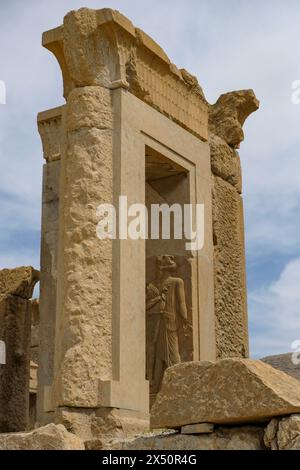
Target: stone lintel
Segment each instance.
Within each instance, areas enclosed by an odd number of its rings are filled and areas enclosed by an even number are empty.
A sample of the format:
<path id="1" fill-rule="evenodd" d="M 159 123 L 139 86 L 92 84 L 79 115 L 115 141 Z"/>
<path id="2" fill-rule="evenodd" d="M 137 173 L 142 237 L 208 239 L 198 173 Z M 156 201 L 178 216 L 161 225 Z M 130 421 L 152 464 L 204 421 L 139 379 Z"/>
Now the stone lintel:
<path id="1" fill-rule="evenodd" d="M 38 124 L 41 124 L 50 121 L 54 119 L 61 119 L 62 113 L 65 106 L 63 106 L 65 105 L 53 108 L 43 111 L 39 112 L 37 118 Z"/>
<path id="2" fill-rule="evenodd" d="M 196 78 L 184 70 L 179 70 L 170 60 L 164 51 L 154 40 L 141 30 L 133 26 L 127 18 L 117 11 L 109 9 L 93 10 L 84 8 L 77 11 L 72 11 L 65 16 L 64 25 L 43 33 L 42 45 L 55 55 L 61 67 L 64 84 L 64 95 L 66 100 L 73 88 L 84 86 L 102 86 L 112 89 L 122 87 L 128 88 L 130 92 L 156 109 L 204 141 L 208 140 L 208 115 L 209 107 L 202 90 Z"/>

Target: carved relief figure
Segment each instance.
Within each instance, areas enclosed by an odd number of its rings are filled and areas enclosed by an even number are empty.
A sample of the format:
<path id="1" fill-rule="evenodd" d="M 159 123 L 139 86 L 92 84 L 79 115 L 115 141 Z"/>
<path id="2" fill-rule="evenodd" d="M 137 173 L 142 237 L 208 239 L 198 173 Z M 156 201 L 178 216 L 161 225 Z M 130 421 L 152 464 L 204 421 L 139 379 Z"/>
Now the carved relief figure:
<path id="1" fill-rule="evenodd" d="M 150 391 L 151 395 L 156 394 L 160 389 L 164 371 L 171 366 L 181 362 L 179 347 L 179 331 L 181 327 L 185 332 L 190 326 L 188 322 L 185 295 L 184 281 L 180 278 L 173 276 L 177 266 L 172 255 L 164 255 L 157 258 L 157 278 L 146 286 L 146 310 L 148 319 L 152 322 L 151 336 L 148 340 L 147 349 L 147 377 L 150 382 Z"/>

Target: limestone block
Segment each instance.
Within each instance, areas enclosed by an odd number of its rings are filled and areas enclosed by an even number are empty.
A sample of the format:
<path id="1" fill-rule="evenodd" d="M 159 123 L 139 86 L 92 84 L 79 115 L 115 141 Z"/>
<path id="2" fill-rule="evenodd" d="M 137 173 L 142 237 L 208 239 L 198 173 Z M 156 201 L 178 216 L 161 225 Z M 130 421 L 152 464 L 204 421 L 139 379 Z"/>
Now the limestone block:
<path id="1" fill-rule="evenodd" d="M 86 446 L 89 450 L 103 448 L 105 448 L 105 443 L 112 439 L 121 438 L 125 439 L 127 437 L 139 434 L 149 430 L 149 421 L 138 417 L 134 413 L 127 410 L 122 410 L 110 408 L 91 409 L 83 408 L 68 408 L 59 408 L 56 414 L 55 421 L 64 425 L 66 429 L 76 435 L 83 440 Z"/>
<path id="2" fill-rule="evenodd" d="M 300 414 L 295 414 L 290 416 L 279 419 L 274 419 L 270 422 L 265 431 L 264 440 L 266 446 L 272 450 L 300 450 Z"/>
<path id="3" fill-rule="evenodd" d="M 248 328 L 247 309 L 245 263 L 243 202 L 241 197 L 233 186 L 217 176 L 214 180 L 213 193 L 213 227 L 214 249 L 214 268 L 215 302 L 216 342 L 218 359 L 229 357 L 248 357 Z"/>
<path id="4" fill-rule="evenodd" d="M 185 425 L 196 423 L 231 424 L 269 421 L 271 418 L 300 412 L 300 386 L 299 381 L 259 361 L 243 359 L 224 359 L 216 363 L 208 362 L 192 362 L 178 365 L 167 369 L 164 378 L 162 388 L 151 410 L 151 428 L 178 428 Z"/>
<path id="5" fill-rule="evenodd" d="M 4 269 L 0 271 L 0 295 L 12 295 L 17 296 L 24 299 L 30 299 L 32 296 L 34 287 L 36 283 L 39 279 L 39 272 L 31 267 L 21 267 L 13 269 Z"/>
<path id="6" fill-rule="evenodd" d="M 197 424 L 188 425 L 181 427 L 181 434 L 209 434 L 213 432 L 214 430 L 214 425 L 209 423 L 201 423 Z"/>
<path id="7" fill-rule="evenodd" d="M 279 450 L 300 450 L 300 415 L 294 415 L 281 419 L 279 422 L 277 437 L 278 446 Z"/>
<path id="8" fill-rule="evenodd" d="M 108 9 L 93 10 L 85 8 L 71 11 L 64 17 L 64 25 L 46 32 L 43 36 L 43 45 L 55 55 L 61 67 L 64 81 L 64 95 L 66 100 L 73 89 L 89 86 L 100 86 L 106 88 L 115 89 L 121 87 L 127 89 L 137 97 L 178 123 L 183 127 L 204 140 L 208 139 L 208 105 L 197 79 L 184 70 L 179 70 L 175 65 L 171 63 L 167 55 L 157 43 L 145 33 L 133 25 L 130 20 L 116 10 Z"/>
<path id="9" fill-rule="evenodd" d="M 263 442 L 263 428 L 252 426 L 244 426 L 246 427 L 218 428 L 214 433 L 202 435 L 186 435 L 174 433 L 155 433 L 130 439 L 122 440 L 115 440 L 106 444 L 106 448 L 118 450 L 200 450 L 261 450 L 265 448 Z"/>
<path id="10" fill-rule="evenodd" d="M 56 108 L 43 112 L 39 113 L 38 118 L 38 128 L 40 136 L 42 141 L 43 149 L 43 154 L 44 158 L 48 163 L 59 160 L 61 156 L 62 140 L 62 121 L 61 117 L 64 106 Z"/>
<path id="11" fill-rule="evenodd" d="M 264 436 L 264 443 L 266 447 L 272 450 L 278 450 L 277 436 L 279 421 L 279 419 L 275 418 L 273 418 L 265 429 Z"/>
<path id="12" fill-rule="evenodd" d="M 242 127 L 248 116 L 259 108 L 259 102 L 254 94 L 253 90 L 242 90 L 228 93 L 221 95 L 215 104 L 210 107 L 209 122 L 209 126 L 210 132 L 217 135 L 226 141 L 232 148 L 239 148 L 240 144 L 244 139 L 244 133 Z"/>
<path id="13" fill-rule="evenodd" d="M 55 422 L 58 424 L 62 424 L 67 430 L 69 432 L 74 434 L 84 441 L 92 440 L 93 437 L 91 428 L 91 424 L 93 419 L 95 415 L 95 411 L 91 409 L 75 408 L 59 408 L 56 413 L 55 418 Z"/>
<path id="14" fill-rule="evenodd" d="M 226 181 L 235 187 L 240 194 L 242 190 L 242 183 L 241 168 L 240 159 L 238 153 L 233 149 L 222 139 L 216 135 L 211 134 L 209 140 L 211 159 L 211 165 L 212 171 L 214 175 L 219 177 Z"/>
<path id="15" fill-rule="evenodd" d="M 68 105 L 66 108 L 66 118 L 65 125 L 68 131 L 74 131 L 83 127 L 103 129 L 112 129 L 113 122 L 111 108 L 112 110 L 111 91 L 102 87 L 91 86 L 89 87 L 83 87 L 74 89 L 70 94 L 68 98 Z"/>
<path id="16" fill-rule="evenodd" d="M 26 299 L 13 295 L 0 296 L 0 339 L 6 343 L 6 364 L 0 367 L 0 432 L 16 432 L 25 430 L 27 428 L 29 415 L 29 372 L 30 350 L 30 302 Z M 24 287 L 22 281 L 18 284 L 23 294 L 28 287 Z"/>
<path id="17" fill-rule="evenodd" d="M 39 428 L 31 432 L 25 433 L 0 434 L 0 450 L 84 450 L 84 443 L 76 436 L 66 431 L 63 425 L 58 425 L 50 424 L 45 427 Z"/>
<path id="18" fill-rule="evenodd" d="M 96 91 L 94 87 L 73 93 L 66 107 L 66 143 L 61 163 L 61 185 L 59 245 L 61 255 L 58 267 L 58 301 L 57 310 L 59 317 L 57 321 L 61 326 L 61 332 L 57 331 L 57 344 L 60 345 L 56 355 L 59 368 L 56 378 L 56 395 L 60 406 L 98 407 L 98 379 L 107 380 L 111 379 L 112 355 L 111 338 L 112 320 L 111 316 L 112 306 L 112 241 L 97 239 L 96 229 L 98 221 L 97 208 L 100 203 L 113 203 L 113 189 L 112 130 L 105 128 L 97 128 L 97 115 L 99 124 L 112 121 L 112 107 L 103 107 L 105 116 L 102 123 L 101 108 L 95 105 L 95 96 L 101 94 L 107 97 L 106 90 Z M 83 120 L 82 109 L 88 110 Z M 63 338 L 58 337 L 63 333 Z"/>

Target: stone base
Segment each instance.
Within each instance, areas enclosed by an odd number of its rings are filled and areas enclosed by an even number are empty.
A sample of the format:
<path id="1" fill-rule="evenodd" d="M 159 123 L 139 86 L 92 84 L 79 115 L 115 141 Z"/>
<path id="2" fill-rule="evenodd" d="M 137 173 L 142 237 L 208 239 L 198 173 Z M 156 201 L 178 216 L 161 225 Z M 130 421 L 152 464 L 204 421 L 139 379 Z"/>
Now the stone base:
<path id="1" fill-rule="evenodd" d="M 84 450 L 84 444 L 78 437 L 70 433 L 61 425 L 51 424 L 35 430 L 31 432 L 4 434 L 0 434 L 0 450 Z"/>
<path id="2" fill-rule="evenodd" d="M 56 423 L 62 423 L 68 431 L 73 433 L 83 440 L 88 449 L 99 448 L 105 448 L 107 442 L 113 439 L 125 439 L 140 434 L 149 430 L 149 419 L 142 417 L 135 413 L 130 411 L 111 408 L 88 409 L 74 408 L 60 408 L 56 415 Z"/>
<path id="3" fill-rule="evenodd" d="M 221 428 L 212 433 L 197 435 L 186 435 L 178 433 L 175 431 L 169 431 L 157 433 L 150 433 L 146 435 L 137 437 L 133 439 L 119 440 L 111 441 L 109 450 L 201 450 L 258 450 L 265 449 L 264 440 L 264 427 L 248 426 L 247 427 Z"/>
<path id="4" fill-rule="evenodd" d="M 130 439 L 116 439 L 108 443 L 106 450 L 215 450 L 300 450 L 300 415 L 290 415 L 292 416 L 281 418 L 276 418 L 272 420 L 267 425 L 253 426 L 255 425 L 228 427 L 217 427 L 213 433 L 193 435 L 187 435 L 174 431 L 167 430 L 149 433 Z"/>
<path id="5" fill-rule="evenodd" d="M 216 427 L 215 431 L 202 434 L 186 435 L 173 430 L 165 430 L 141 433 L 135 437 L 127 438 L 111 438 L 108 433 L 103 434 L 101 430 L 108 430 L 110 425 L 117 422 L 114 414 L 116 410 L 112 410 L 107 418 L 98 429 L 91 439 L 82 439 L 67 431 L 64 426 L 51 424 L 27 433 L 0 434 L 0 450 L 126 450 L 130 451 L 141 450 L 256 450 L 300 450 L 300 415 L 292 415 L 288 417 L 272 419 L 267 425 L 253 426 L 255 425 L 228 427 Z M 75 418 L 75 412 L 68 413 L 64 410 L 65 421 L 70 425 L 72 420 L 73 426 L 77 426 L 77 432 L 80 428 L 80 421 L 83 425 L 86 430 L 82 413 L 77 413 L 77 422 Z M 92 411 L 87 417 L 86 421 L 93 415 Z"/>

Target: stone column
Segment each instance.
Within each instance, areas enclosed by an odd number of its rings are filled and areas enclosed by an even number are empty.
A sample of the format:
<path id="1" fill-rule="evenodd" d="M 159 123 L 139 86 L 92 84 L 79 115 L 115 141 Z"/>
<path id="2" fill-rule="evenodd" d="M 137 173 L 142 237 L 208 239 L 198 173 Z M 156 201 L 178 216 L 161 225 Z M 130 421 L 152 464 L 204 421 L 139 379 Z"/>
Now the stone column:
<path id="1" fill-rule="evenodd" d="M 24 267 L 10 270 L 6 269 L 0 271 L 0 340 L 4 342 L 6 346 L 6 365 L 0 365 L 0 432 L 15 432 L 27 430 L 29 423 L 29 380 L 31 332 L 31 303 L 29 299 L 32 297 L 34 287 L 39 278 L 39 273 L 32 268 L 28 267 Z"/>
<path id="2" fill-rule="evenodd" d="M 237 150 L 244 137 L 242 126 L 249 115 L 258 109 L 259 103 L 251 89 L 223 94 L 210 109 L 209 127 L 211 132 L 210 137 L 211 163 L 213 178 L 213 219 L 214 253 L 215 303 L 216 331 L 216 346 L 218 359 L 233 357 L 247 358 L 249 354 L 246 273 L 243 202 L 242 195 L 242 180 L 240 159 Z"/>
<path id="3" fill-rule="evenodd" d="M 57 279 L 57 266 L 59 215 L 59 188 L 62 129 L 61 128 L 61 118 L 63 107 L 58 107 L 38 114 L 38 127 L 43 146 L 43 154 L 45 161 L 43 172 L 42 211 L 41 244 L 41 258 L 40 303 L 39 307 L 40 317 L 40 326 L 39 333 L 40 337 L 38 379 L 37 422 L 42 425 L 53 421 L 54 408 L 52 401 L 52 389 L 54 377 L 54 363 L 56 311 Z"/>
<path id="4" fill-rule="evenodd" d="M 99 380 L 109 380 L 112 374 L 111 345 L 112 334 L 112 240 L 101 241 L 97 238 L 96 229 L 98 221 L 96 211 L 100 203 L 113 203 L 113 189 L 112 130 L 113 116 L 110 90 L 100 87 L 90 87 L 75 88 L 69 95 L 63 119 L 64 145 L 62 154 L 60 188 L 59 251 L 56 330 L 55 347 L 55 406 L 63 406 L 89 408 L 97 408 L 99 403 Z"/>

